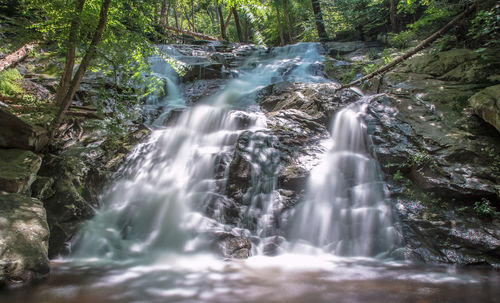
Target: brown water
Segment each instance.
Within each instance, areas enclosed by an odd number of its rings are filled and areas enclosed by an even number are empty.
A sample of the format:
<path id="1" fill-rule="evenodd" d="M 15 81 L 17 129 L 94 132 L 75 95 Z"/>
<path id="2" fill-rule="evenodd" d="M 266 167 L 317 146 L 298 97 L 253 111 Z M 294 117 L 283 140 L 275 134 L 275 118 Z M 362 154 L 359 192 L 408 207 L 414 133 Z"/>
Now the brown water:
<path id="1" fill-rule="evenodd" d="M 276 257 L 255 257 L 245 261 L 224 261 L 200 255 L 180 257 L 176 256 L 166 256 L 154 265 L 127 264 L 123 263 L 103 264 L 88 262 L 70 262 L 52 263 L 52 275 L 46 282 L 27 288 L 0 293 L 0 302 L 48 302 L 52 303 L 75 302 L 257 302 L 415 302 L 500 302 L 500 272 L 489 268 L 460 268 L 448 266 L 417 266 L 405 263 L 379 261 L 366 258 L 341 258 L 330 256 L 307 256 L 287 255 Z"/>

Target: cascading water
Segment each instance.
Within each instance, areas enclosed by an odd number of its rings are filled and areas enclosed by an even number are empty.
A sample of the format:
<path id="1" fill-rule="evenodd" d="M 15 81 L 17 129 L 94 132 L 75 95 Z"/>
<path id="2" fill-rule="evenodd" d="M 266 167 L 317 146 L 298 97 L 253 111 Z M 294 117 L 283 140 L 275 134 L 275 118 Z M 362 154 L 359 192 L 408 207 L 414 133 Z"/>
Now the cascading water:
<path id="1" fill-rule="evenodd" d="M 359 256 L 374 256 L 380 253 L 387 252 L 396 245 L 397 235 L 392 223 L 392 218 L 385 187 L 380 169 L 370 150 L 371 142 L 366 130 L 362 117 L 370 97 L 363 97 L 360 101 L 341 110 L 336 115 L 332 124 L 331 148 L 323 163 L 319 164 L 311 173 L 305 200 L 302 205 L 298 206 L 291 223 L 289 238 L 295 240 L 294 250 L 304 249 L 311 246 L 319 247 L 338 255 Z"/>
<path id="2" fill-rule="evenodd" d="M 315 44 L 300 44 L 274 50 L 262 59 L 266 53 L 258 52 L 247 61 L 240 70 L 239 77 L 230 81 L 220 93 L 185 111 L 179 118 L 175 126 L 155 130 L 150 141 L 136 151 L 136 157 L 125 170 L 123 177 L 112 185 L 103 196 L 103 207 L 93 220 L 84 228 L 76 242 L 74 255 L 78 257 L 105 257 L 115 259 L 136 257 L 142 258 L 170 251 L 181 252 L 201 250 L 204 245 L 203 234 L 208 229 L 214 231 L 226 229 L 217 205 L 223 198 L 226 173 L 222 176 L 216 176 L 218 162 L 229 162 L 238 136 L 245 131 L 251 133 L 248 149 L 251 153 L 251 162 L 253 166 L 252 185 L 244 197 L 249 205 L 248 212 L 261 212 L 257 228 L 260 235 L 266 228 L 272 209 L 272 198 L 278 194 L 274 191 L 275 176 L 279 163 L 279 156 L 272 148 L 272 136 L 259 130 L 265 129 L 265 119 L 254 100 L 255 94 L 262 88 L 272 83 L 286 80 L 325 81 L 314 73 L 314 66 L 319 64 L 321 59 Z M 173 109 L 186 107 L 176 89 L 169 87 L 167 96 L 158 102 L 165 110 L 160 118 Z M 163 71 L 168 84 L 173 84 L 171 69 L 155 59 L 153 67 L 157 73 Z M 245 234 L 249 235 L 247 222 L 243 220 L 240 226 Z M 204 216 L 209 207 L 212 213 L 212 219 Z M 169 55 L 175 58 L 177 53 L 169 49 Z M 267 160 L 273 162 L 269 167 Z"/>
<path id="3" fill-rule="evenodd" d="M 436 267 L 415 267 L 410 264 L 358 256 L 373 256 L 389 250 L 395 243 L 387 199 L 377 163 L 370 151 L 370 144 L 362 119 L 366 99 L 343 109 L 336 115 L 332 128 L 331 149 L 311 174 L 305 199 L 297 205 L 287 230 L 288 253 L 273 257 L 255 255 L 244 261 L 226 261 L 207 252 L 218 233 L 249 237 L 256 243 L 277 233 L 271 226 L 278 217 L 274 207 L 281 201 L 275 185 L 281 156 L 275 147 L 277 138 L 266 128 L 264 116 L 253 99 L 259 89 L 269 84 L 284 81 L 325 82 L 317 68 L 322 59 L 315 44 L 300 44 L 266 51 L 258 51 L 234 74 L 238 75 L 217 94 L 189 108 L 181 97 L 178 78 L 161 58 L 152 59 L 154 71 L 165 81 L 168 96 L 152 95 L 145 112 L 156 113 L 161 110 L 160 118 L 150 120 L 154 130 L 149 141 L 139 146 L 130 157 L 119 178 L 103 194 L 100 212 L 82 229 L 71 258 L 54 262 L 48 283 L 39 285 L 29 291 L 22 290 L 0 297 L 2 302 L 127 302 L 407 302 L 412 301 L 441 302 L 487 302 L 498 297 L 499 274 L 490 272 L 486 279 L 481 271 L 460 272 L 458 268 Z M 251 172 L 245 176 L 250 186 L 241 195 L 241 218 L 227 218 L 229 167 L 240 150 Z M 183 111 L 175 123 L 168 122 L 172 110 Z M 182 56 L 172 47 L 163 48 L 173 58 Z"/>

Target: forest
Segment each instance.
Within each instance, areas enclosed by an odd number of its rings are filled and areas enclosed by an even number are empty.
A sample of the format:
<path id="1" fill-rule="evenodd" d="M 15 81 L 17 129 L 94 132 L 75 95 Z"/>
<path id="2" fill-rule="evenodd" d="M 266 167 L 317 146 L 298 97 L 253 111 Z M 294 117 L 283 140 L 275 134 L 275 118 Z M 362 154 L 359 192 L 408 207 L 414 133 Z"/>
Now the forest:
<path id="1" fill-rule="evenodd" d="M 0 302 L 401 302 L 494 302 L 499 295 L 500 263 L 500 0 L 0 0 Z"/>

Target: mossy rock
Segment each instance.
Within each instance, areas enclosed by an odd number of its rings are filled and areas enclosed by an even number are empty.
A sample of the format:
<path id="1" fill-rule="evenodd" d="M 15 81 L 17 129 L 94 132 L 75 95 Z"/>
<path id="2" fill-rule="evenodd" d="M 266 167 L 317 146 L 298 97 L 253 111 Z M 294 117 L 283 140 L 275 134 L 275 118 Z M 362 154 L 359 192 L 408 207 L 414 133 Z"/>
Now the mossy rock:
<path id="1" fill-rule="evenodd" d="M 27 283 L 33 280 L 43 278 L 47 276 L 49 272 L 48 246 L 49 232 L 45 210 L 41 202 L 37 199 L 28 197 L 18 194 L 14 194 L 0 191 L 0 280 L 4 279 L 3 284 L 8 285 L 18 285 Z"/>
<path id="2" fill-rule="evenodd" d="M 495 127 L 500 132 L 500 85 L 496 85 L 487 88 L 477 93 L 468 100 L 473 109 L 475 113 L 479 116 L 484 120 Z"/>
<path id="3" fill-rule="evenodd" d="M 35 181 L 37 173 L 41 165 L 42 160 L 41 157 L 29 151 L 16 149 L 0 149 L 0 190 L 13 193 L 24 193 L 29 191 L 31 184 Z"/>

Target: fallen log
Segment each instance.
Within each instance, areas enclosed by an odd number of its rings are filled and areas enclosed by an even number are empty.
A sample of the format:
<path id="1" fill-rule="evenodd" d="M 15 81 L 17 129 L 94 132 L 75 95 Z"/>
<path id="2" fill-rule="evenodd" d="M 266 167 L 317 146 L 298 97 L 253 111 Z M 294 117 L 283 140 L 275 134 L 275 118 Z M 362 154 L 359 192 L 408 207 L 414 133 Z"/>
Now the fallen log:
<path id="1" fill-rule="evenodd" d="M 217 38 L 206 35 L 203 34 L 190 31 L 182 30 L 174 27 L 168 26 L 164 26 L 164 28 L 168 30 L 178 32 L 176 33 L 181 33 L 186 35 L 191 36 L 202 39 L 212 41 L 218 41 L 218 39 Z"/>
<path id="2" fill-rule="evenodd" d="M 398 64 L 407 59 L 411 57 L 418 52 L 422 50 L 452 28 L 462 19 L 474 11 L 476 7 L 476 3 L 472 3 L 468 8 L 458 15 L 446 25 L 423 41 L 419 44 L 394 60 L 390 62 L 386 65 L 363 77 L 350 83 L 341 86 L 337 91 L 353 86 L 376 76 L 382 75 L 390 70 Z"/>
<path id="3" fill-rule="evenodd" d="M 14 66 L 25 59 L 29 54 L 38 44 L 36 43 L 28 43 L 30 44 L 26 44 L 17 50 L 0 60 L 0 71 Z"/>

